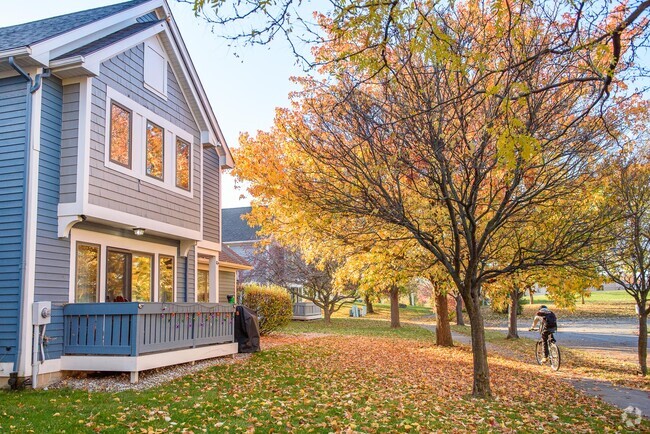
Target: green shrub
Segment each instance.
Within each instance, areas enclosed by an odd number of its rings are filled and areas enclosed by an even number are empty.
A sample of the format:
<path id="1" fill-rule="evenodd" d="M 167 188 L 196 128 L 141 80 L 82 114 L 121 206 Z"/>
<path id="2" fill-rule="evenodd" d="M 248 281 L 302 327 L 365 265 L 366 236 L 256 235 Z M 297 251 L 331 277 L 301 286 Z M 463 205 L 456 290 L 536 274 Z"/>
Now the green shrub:
<path id="1" fill-rule="evenodd" d="M 293 314 L 292 304 L 290 296 L 287 290 L 279 286 L 274 285 L 268 286 L 263 286 L 255 284 L 244 285 L 244 293 L 243 304 L 257 312 L 261 335 L 267 335 L 279 328 L 286 325 L 291 321 Z"/>

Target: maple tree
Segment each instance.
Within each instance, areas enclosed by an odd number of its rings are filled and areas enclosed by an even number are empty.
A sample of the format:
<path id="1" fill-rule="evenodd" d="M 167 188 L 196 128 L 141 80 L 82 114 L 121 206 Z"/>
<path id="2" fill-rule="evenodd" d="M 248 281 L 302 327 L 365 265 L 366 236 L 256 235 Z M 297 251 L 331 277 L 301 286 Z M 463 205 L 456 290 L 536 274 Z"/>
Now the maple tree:
<path id="1" fill-rule="evenodd" d="M 282 182 L 273 181 L 273 187 L 263 187 L 266 199 L 276 195 L 294 203 L 293 208 L 309 207 L 309 217 L 328 215 L 329 221 L 378 220 L 393 228 L 398 238 L 406 231 L 446 270 L 463 299 L 471 324 L 474 367 L 474 396 L 491 395 L 480 301 L 482 282 L 539 267 L 556 267 L 572 262 L 578 252 L 593 243 L 604 223 L 594 217 L 591 195 L 595 163 L 606 154 L 609 137 L 603 114 L 614 105 L 607 97 L 618 90 L 614 76 L 623 74 L 631 64 L 619 62 L 628 53 L 643 26 L 630 26 L 645 9 L 620 9 L 608 17 L 603 29 L 589 28 L 586 34 L 577 23 L 581 18 L 564 11 L 546 15 L 542 6 L 522 3 L 468 1 L 445 6 L 425 5 L 415 13 L 417 26 L 404 25 L 407 13 L 394 22 L 385 44 L 378 47 L 383 68 L 377 69 L 377 59 L 366 46 L 379 33 L 362 16 L 345 33 L 322 16 L 321 24 L 327 27 L 330 42 L 315 52 L 322 61 L 324 79 L 305 78 L 297 80 L 303 87 L 291 109 L 278 111 L 273 130 L 243 142 L 245 160 L 275 153 L 268 167 L 258 169 L 275 171 Z M 327 63 L 327 59 L 353 57 L 355 62 Z M 589 49 L 566 49 L 580 39 Z M 590 31 L 602 32 L 596 40 Z"/>
<path id="2" fill-rule="evenodd" d="M 493 282 L 486 284 L 486 292 L 492 299 L 493 304 L 500 299 L 507 304 L 508 318 L 508 330 L 506 339 L 518 339 L 517 315 L 519 314 L 519 302 L 523 295 L 534 285 L 536 277 L 535 272 L 527 272 L 521 271 L 503 277 Z"/>
<path id="3" fill-rule="evenodd" d="M 606 199 L 605 212 L 614 214 L 619 218 L 610 226 L 613 236 L 610 245 L 602 251 L 599 257 L 599 265 L 609 278 L 619 285 L 634 298 L 637 307 L 639 326 L 638 351 L 638 360 L 641 373 L 647 376 L 647 319 L 650 312 L 648 297 L 650 290 L 650 153 L 645 145 L 635 150 L 622 152 L 607 168 L 607 183 L 603 193 Z"/>

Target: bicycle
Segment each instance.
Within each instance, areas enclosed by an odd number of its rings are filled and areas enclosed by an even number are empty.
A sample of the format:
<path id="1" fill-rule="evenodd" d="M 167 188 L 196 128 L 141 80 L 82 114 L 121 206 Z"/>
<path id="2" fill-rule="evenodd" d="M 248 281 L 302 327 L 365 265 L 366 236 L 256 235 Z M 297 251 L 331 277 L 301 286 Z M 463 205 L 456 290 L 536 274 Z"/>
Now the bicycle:
<path id="1" fill-rule="evenodd" d="M 550 333 L 548 341 L 549 359 L 551 368 L 555 371 L 559 370 L 561 362 L 561 358 L 559 346 L 558 346 L 554 337 L 554 333 Z M 540 339 L 536 342 L 535 354 L 536 360 L 539 365 L 543 365 L 542 360 L 544 357 L 544 344 L 543 339 L 541 336 L 541 331 L 538 327 L 537 329 L 529 329 L 532 330 L 540 330 Z"/>

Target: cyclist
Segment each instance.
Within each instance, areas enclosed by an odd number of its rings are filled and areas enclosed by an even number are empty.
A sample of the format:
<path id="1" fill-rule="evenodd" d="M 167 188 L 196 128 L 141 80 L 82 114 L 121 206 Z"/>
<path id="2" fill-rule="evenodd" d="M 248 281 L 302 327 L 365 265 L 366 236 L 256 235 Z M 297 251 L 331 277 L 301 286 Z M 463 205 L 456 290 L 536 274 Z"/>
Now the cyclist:
<path id="1" fill-rule="evenodd" d="M 544 357 L 541 362 L 544 363 L 548 361 L 549 351 L 548 340 L 551 334 L 557 332 L 557 319 L 555 314 L 544 305 L 542 305 L 536 315 L 530 330 L 534 330 L 539 322 L 541 321 L 541 336 L 543 341 Z"/>

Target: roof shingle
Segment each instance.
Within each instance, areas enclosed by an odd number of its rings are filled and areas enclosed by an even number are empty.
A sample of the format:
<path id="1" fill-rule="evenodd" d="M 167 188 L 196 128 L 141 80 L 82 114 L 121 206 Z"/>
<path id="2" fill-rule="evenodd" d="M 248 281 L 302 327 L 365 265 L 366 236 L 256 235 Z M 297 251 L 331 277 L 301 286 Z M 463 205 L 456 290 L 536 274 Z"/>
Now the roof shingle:
<path id="1" fill-rule="evenodd" d="M 128 2 L 87 10 L 17 25 L 0 28 L 0 51 L 29 46 L 33 44 L 59 35 L 131 8 L 150 0 L 133 0 Z"/>
<path id="2" fill-rule="evenodd" d="M 160 20 L 158 21 L 152 21 L 136 23 L 115 32 L 69 52 L 56 57 L 54 60 L 78 56 L 84 56 L 91 54 L 115 43 L 123 39 L 138 33 L 165 20 Z"/>
<path id="3" fill-rule="evenodd" d="M 241 265 L 249 267 L 252 265 L 226 245 L 222 245 L 222 250 L 219 254 L 219 261 L 224 263 L 235 264 Z"/>
<path id="4" fill-rule="evenodd" d="M 251 212 L 252 208 L 250 207 L 241 207 L 237 208 L 226 208 L 222 209 L 222 242 L 254 241 L 261 238 L 256 234 L 260 230 L 259 226 L 253 227 L 249 226 L 247 222 L 241 217 L 246 214 Z"/>

